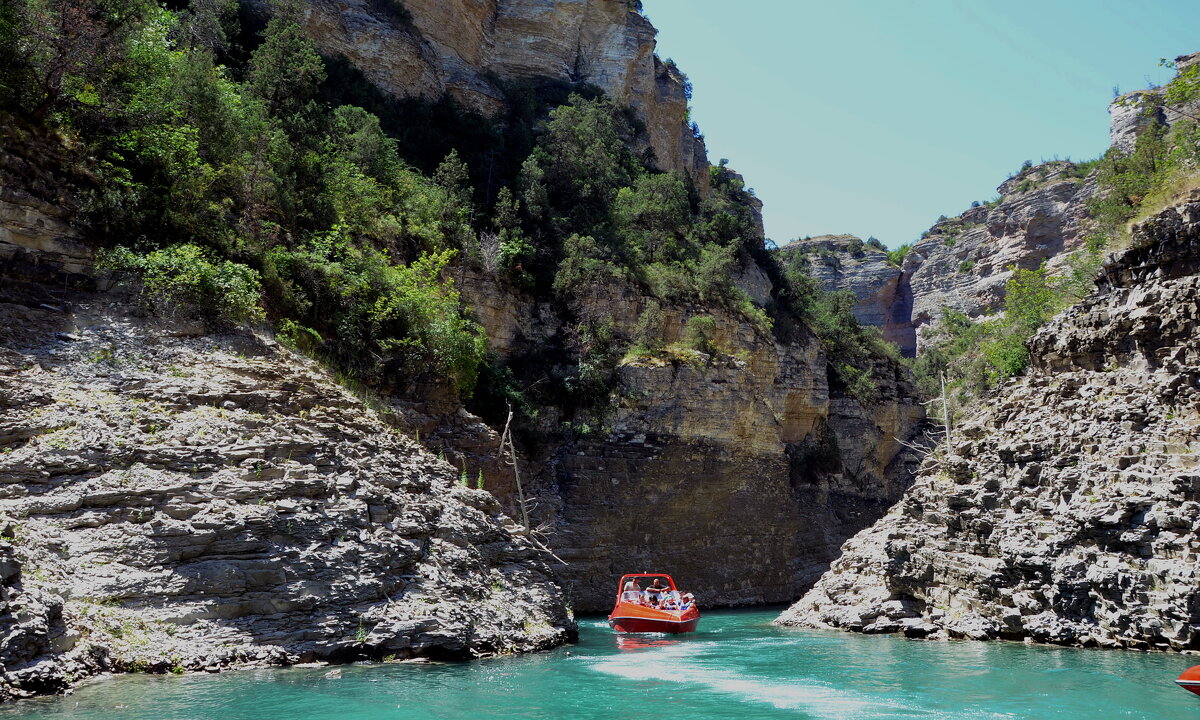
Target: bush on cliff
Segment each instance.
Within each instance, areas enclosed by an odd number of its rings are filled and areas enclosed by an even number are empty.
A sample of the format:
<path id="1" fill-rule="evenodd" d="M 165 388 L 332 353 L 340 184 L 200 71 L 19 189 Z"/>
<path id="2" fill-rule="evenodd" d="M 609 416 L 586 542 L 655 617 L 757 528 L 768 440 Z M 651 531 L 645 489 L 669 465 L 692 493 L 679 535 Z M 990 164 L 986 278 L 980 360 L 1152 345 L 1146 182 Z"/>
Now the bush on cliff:
<path id="1" fill-rule="evenodd" d="M 454 155 L 447 158 L 430 180 L 406 165 L 377 117 L 355 106 L 320 106 L 316 101 L 327 67 L 300 26 L 302 7 L 296 2 L 278 2 L 260 40 L 254 38 L 250 55 L 240 60 L 227 47 L 225 28 L 236 25 L 231 3 L 197 3 L 175 14 L 150 1 L 18 0 L 0 13 L 0 34 L 21 38 L 5 46 L 10 62 L 0 69 L 0 101 L 75 136 L 95 159 L 96 189 L 87 203 L 86 218 L 98 233 L 124 245 L 109 255 L 110 264 L 141 275 L 147 296 L 160 308 L 192 307 L 212 322 L 242 322 L 259 316 L 260 277 L 264 277 L 265 306 L 282 330 L 368 380 L 429 374 L 449 378 L 462 393 L 470 393 L 483 352 L 482 333 L 463 313 L 445 267 L 454 253 L 472 238 L 472 208 L 465 167 Z"/>
<path id="2" fill-rule="evenodd" d="M 211 253 L 193 244 L 183 243 L 141 254 L 122 246 L 101 252 L 97 264 L 99 269 L 129 272 L 137 276 L 142 282 L 142 297 L 146 305 L 164 314 L 193 315 L 218 328 L 262 319 L 260 274 L 246 265 L 213 258 Z"/>

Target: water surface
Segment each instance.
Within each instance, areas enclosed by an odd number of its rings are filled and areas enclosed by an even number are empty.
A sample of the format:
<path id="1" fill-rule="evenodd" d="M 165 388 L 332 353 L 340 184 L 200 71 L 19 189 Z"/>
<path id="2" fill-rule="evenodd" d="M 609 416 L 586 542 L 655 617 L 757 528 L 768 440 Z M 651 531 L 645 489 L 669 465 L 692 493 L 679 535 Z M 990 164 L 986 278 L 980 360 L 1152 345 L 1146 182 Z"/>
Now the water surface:
<path id="1" fill-rule="evenodd" d="M 617 638 L 598 617 L 582 620 L 580 644 L 541 655 L 439 665 L 391 664 L 344 667 L 340 678 L 325 678 L 328 669 L 249 670 L 215 675 L 133 676 L 93 681 L 69 696 L 0 707 L 0 718 L 55 718 L 61 720 L 285 720 L 474 719 L 568 720 L 643 718 L 693 720 L 784 718 L 844 720 L 909 719 L 1107 719 L 1200 720 L 1200 699 L 1175 687 L 1172 680 L 1196 659 L 1162 654 L 1030 647 L 1009 643 L 942 643 L 775 628 L 769 624 L 778 611 L 705 613 L 698 633 L 680 638 L 649 636 Z"/>

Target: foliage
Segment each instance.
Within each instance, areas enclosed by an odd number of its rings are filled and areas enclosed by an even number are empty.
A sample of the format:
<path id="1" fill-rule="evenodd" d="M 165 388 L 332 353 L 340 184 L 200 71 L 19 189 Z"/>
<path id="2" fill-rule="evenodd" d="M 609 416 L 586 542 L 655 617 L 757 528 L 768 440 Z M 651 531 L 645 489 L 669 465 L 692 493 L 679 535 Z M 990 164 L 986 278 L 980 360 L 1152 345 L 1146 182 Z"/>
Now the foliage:
<path id="1" fill-rule="evenodd" d="M 716 336 L 717 327 L 715 319 L 708 315 L 698 315 L 689 318 L 686 324 L 682 343 L 685 348 L 706 354 L 713 355 L 717 353 Z"/>
<path id="2" fill-rule="evenodd" d="M 857 299 L 851 291 L 826 292 L 817 280 L 807 274 L 803 258 L 786 255 L 788 264 L 784 268 L 782 301 L 791 312 L 795 313 L 818 338 L 826 354 L 831 377 L 854 397 L 863 402 L 873 402 L 878 396 L 878 389 L 872 376 L 875 359 L 898 359 L 898 351 L 894 345 L 884 340 L 878 328 L 864 326 L 852 315 Z"/>
<path id="3" fill-rule="evenodd" d="M 1081 299 L 1090 288 L 1107 246 L 1106 236 L 1094 236 L 1088 239 L 1085 247 L 1068 258 L 1065 272 L 1052 276 L 1044 265 L 1035 269 L 1013 269 L 1011 278 L 1007 282 L 1002 314 L 973 320 L 962 312 L 949 308 L 942 308 L 942 319 L 935 336 L 926 338 L 921 356 L 910 362 L 921 394 L 931 399 L 941 395 L 941 377 L 945 375 L 951 420 L 961 414 L 996 383 L 1023 373 L 1030 360 L 1028 343 L 1035 333 L 1056 314 Z"/>
<path id="4" fill-rule="evenodd" d="M 912 243 L 908 243 L 900 246 L 893 250 L 888 251 L 887 255 L 887 259 L 890 264 L 899 267 L 903 265 L 904 261 L 912 247 Z"/>
<path id="5" fill-rule="evenodd" d="M 145 254 L 139 254 L 125 247 L 118 247 L 102 252 L 98 261 L 99 269 L 131 272 L 142 280 L 142 296 L 149 306 L 159 311 L 194 315 L 217 327 L 235 325 L 260 319 L 262 314 L 260 307 L 261 285 L 259 273 L 245 265 L 213 258 L 210 253 L 193 244 L 177 244 Z"/>
<path id="6" fill-rule="evenodd" d="M 470 395 L 487 344 L 478 327 L 459 310 L 459 295 L 452 282 L 441 275 L 455 253 L 451 250 L 423 255 L 407 266 L 392 264 L 384 252 L 354 245 L 334 236 L 295 249 L 276 247 L 269 252 L 266 261 L 268 283 L 285 312 L 328 339 L 321 348 L 342 366 L 353 370 L 362 378 L 381 383 L 389 371 L 428 372 L 451 379 L 461 394 Z"/>

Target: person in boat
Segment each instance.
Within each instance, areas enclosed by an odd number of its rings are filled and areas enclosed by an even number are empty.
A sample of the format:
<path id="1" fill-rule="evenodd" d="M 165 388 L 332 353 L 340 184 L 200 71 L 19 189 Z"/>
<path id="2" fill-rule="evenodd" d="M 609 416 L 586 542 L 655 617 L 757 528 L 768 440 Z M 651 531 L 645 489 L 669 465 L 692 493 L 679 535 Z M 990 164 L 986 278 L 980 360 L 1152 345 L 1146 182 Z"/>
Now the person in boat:
<path id="1" fill-rule="evenodd" d="M 623 589 L 622 597 L 623 601 L 636 603 L 641 602 L 642 596 L 642 590 L 635 579 L 632 578 L 628 580 Z"/>
<path id="2" fill-rule="evenodd" d="M 650 586 L 646 589 L 646 593 L 650 602 L 653 607 L 658 607 L 665 596 L 669 594 L 669 589 L 663 585 L 660 578 L 655 578 Z"/>
<path id="3" fill-rule="evenodd" d="M 689 609 L 695 605 L 695 599 L 692 593 L 688 592 L 690 593 L 685 593 L 682 597 L 682 602 L 680 608 L 681 611 L 685 611 Z"/>
<path id="4" fill-rule="evenodd" d="M 677 591 L 675 592 L 670 592 L 664 596 L 660 605 L 661 609 L 674 611 L 680 609 L 680 599 Z"/>

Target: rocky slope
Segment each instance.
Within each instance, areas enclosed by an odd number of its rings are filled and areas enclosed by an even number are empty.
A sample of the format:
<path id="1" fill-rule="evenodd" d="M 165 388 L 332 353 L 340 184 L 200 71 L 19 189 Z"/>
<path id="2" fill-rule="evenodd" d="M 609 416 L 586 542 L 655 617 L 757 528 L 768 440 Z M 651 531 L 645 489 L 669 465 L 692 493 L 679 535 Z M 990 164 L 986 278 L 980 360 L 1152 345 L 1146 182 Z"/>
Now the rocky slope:
<path id="1" fill-rule="evenodd" d="M 546 648 L 570 639 L 574 627 L 547 560 L 488 494 L 459 486 L 457 471 L 394 430 L 320 368 L 262 337 L 245 332 L 209 336 L 187 323 L 151 319 L 119 294 L 54 291 L 4 278 L 0 294 L 0 698 L 57 691 L 83 676 L 103 670 L 215 670 L 226 665 L 414 656 L 463 657 Z"/>
<path id="2" fill-rule="evenodd" d="M 845 544 L 842 556 L 811 592 L 779 619 L 784 624 L 943 637 L 1031 639 L 1050 643 L 1186 650 L 1200 649 L 1200 613 L 1195 592 L 1200 576 L 1200 431 L 1200 310 L 1200 192 L 1135 228 L 1132 247 L 1108 261 L 1092 295 L 1042 330 L 1033 343 L 1033 365 L 1026 375 L 1009 383 L 987 408 L 953 431 L 951 446 L 926 460 L 914 486 L 885 519 Z"/>
<path id="3" fill-rule="evenodd" d="M 937 325 L 943 307 L 950 307 L 977 318 L 1001 308 L 1007 283 L 1016 269 L 1035 269 L 1045 262 L 1055 268 L 1067 255 L 1085 245 L 1090 219 L 1086 201 L 1096 193 L 1095 174 L 1084 174 L 1072 162 L 1056 161 L 1025 169 L 997 187 L 999 197 L 991 203 L 978 203 L 959 216 L 939 220 L 910 250 L 900 268 L 888 263 L 885 252 L 865 245 L 851 235 L 823 236 L 794 242 L 779 249 L 781 253 L 804 253 L 810 273 L 828 290 L 851 290 L 859 300 L 854 312 L 859 321 L 880 328 L 886 338 L 895 343 L 906 356 L 915 356 L 920 349 L 922 328 Z"/>
<path id="4" fill-rule="evenodd" d="M 827 291 L 852 291 L 859 300 L 852 313 L 860 323 L 881 328 L 884 338 L 896 344 L 905 356 L 912 357 L 916 351 L 916 328 L 912 320 L 913 299 L 910 278 L 897 266 L 889 262 L 887 252 L 863 243 L 862 239 L 852 235 L 827 235 L 794 241 L 779 248 L 780 254 L 800 256 L 804 260 L 807 273 L 819 281 Z"/>
<path id="5" fill-rule="evenodd" d="M 660 169 L 688 172 L 700 187 L 708 187 L 708 163 L 703 141 L 695 136 L 688 122 L 688 103 L 682 75 L 672 66 L 665 64 L 655 55 L 655 28 L 625 0 L 404 0 L 401 12 L 398 0 L 313 0 L 309 5 L 305 27 L 325 54 L 346 56 L 383 90 L 397 95 L 436 98 L 446 93 L 488 116 L 497 113 L 506 102 L 501 83 L 514 80 L 545 79 L 595 85 L 619 102 L 631 106 L 646 123 L 649 145 Z"/>

